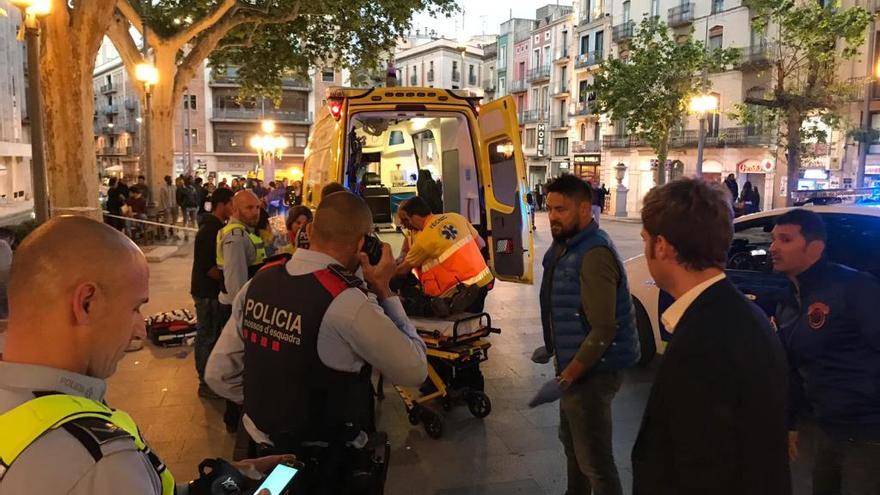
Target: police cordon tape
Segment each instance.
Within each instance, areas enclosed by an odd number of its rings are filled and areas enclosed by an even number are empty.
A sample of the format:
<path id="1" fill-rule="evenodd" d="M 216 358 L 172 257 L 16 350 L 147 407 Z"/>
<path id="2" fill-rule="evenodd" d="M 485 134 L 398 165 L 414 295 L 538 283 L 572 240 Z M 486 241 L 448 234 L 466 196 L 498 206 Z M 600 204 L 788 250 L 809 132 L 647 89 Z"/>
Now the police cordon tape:
<path id="1" fill-rule="evenodd" d="M 101 211 L 105 217 L 116 218 L 127 221 L 141 223 L 150 225 L 154 225 L 159 227 L 170 228 L 177 230 L 194 232 L 198 232 L 198 228 L 186 227 L 180 226 L 176 224 L 170 224 L 140 219 L 136 218 L 110 214 L 110 213 L 106 211 Z"/>

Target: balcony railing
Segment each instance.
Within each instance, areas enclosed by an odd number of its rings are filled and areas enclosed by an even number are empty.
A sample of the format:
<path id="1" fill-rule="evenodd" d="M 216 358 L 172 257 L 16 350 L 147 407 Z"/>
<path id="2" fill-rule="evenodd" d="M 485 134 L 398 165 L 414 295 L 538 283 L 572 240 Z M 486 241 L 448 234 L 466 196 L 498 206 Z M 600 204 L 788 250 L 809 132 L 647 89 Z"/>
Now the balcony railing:
<path id="1" fill-rule="evenodd" d="M 614 26 L 612 30 L 612 41 L 616 43 L 624 41 L 630 39 L 634 34 L 635 28 L 635 24 L 632 20 L 624 23 Z"/>
<path id="2" fill-rule="evenodd" d="M 459 71 L 452 70 L 452 81 L 455 82 L 459 82 L 461 78 L 461 75 Z"/>
<path id="3" fill-rule="evenodd" d="M 411 75 L 410 78 L 410 86 L 416 86 L 417 84 L 417 76 L 415 75 Z"/>
<path id="4" fill-rule="evenodd" d="M 291 89 L 312 90 L 312 84 L 310 79 L 300 78 L 283 78 L 282 81 L 282 88 L 287 89 Z"/>
<path id="5" fill-rule="evenodd" d="M 568 61 L 570 57 L 568 49 L 562 49 L 564 50 L 557 51 L 555 55 L 554 62 L 563 62 Z"/>
<path id="6" fill-rule="evenodd" d="M 668 11 L 668 25 L 674 28 L 688 25 L 693 22 L 694 14 L 694 3 L 684 3 L 676 7 L 670 8 Z"/>
<path id="7" fill-rule="evenodd" d="M 770 134 L 758 132 L 754 128 L 743 127 L 725 128 L 716 133 L 705 136 L 705 146 L 712 148 L 751 146 L 769 146 L 772 141 Z M 606 148 L 627 148 L 650 147 L 647 142 L 634 136 L 604 136 L 602 146 Z M 685 130 L 685 131 L 671 135 L 669 144 L 670 148 L 688 148 L 697 146 L 699 139 L 699 130 Z"/>
<path id="8" fill-rule="evenodd" d="M 127 98 L 124 103 L 126 110 L 132 111 L 136 110 L 139 106 L 139 102 L 137 99 L 133 98 Z"/>
<path id="9" fill-rule="evenodd" d="M 484 79 L 481 86 L 484 90 L 485 91 L 490 92 L 494 92 L 496 89 L 496 83 L 495 79 Z"/>
<path id="10" fill-rule="evenodd" d="M 575 115 L 580 116 L 590 115 L 595 113 L 595 103 L 592 101 L 581 101 L 577 103 Z"/>
<path id="11" fill-rule="evenodd" d="M 119 133 L 119 129 L 114 125 L 105 125 L 100 127 L 102 135 L 103 134 L 114 135 Z"/>
<path id="12" fill-rule="evenodd" d="M 535 123 L 541 121 L 547 121 L 550 113 L 546 110 L 527 110 L 522 113 L 521 123 Z"/>
<path id="13" fill-rule="evenodd" d="M 552 97 L 564 97 L 566 96 L 571 92 L 567 83 L 558 83 L 553 87 Z"/>
<path id="14" fill-rule="evenodd" d="M 477 79 L 476 75 L 469 75 L 468 80 L 468 86 L 475 87 L 477 84 Z"/>
<path id="15" fill-rule="evenodd" d="M 753 69 L 765 68 L 771 64 L 773 52 L 776 46 L 767 42 L 761 44 L 753 45 L 746 47 L 741 50 L 741 56 L 740 65 L 742 69 L 755 68 Z"/>
<path id="16" fill-rule="evenodd" d="M 111 93 L 117 91 L 117 88 L 115 84 L 111 83 L 107 83 L 107 84 L 101 86 L 100 89 L 101 93 Z"/>
<path id="17" fill-rule="evenodd" d="M 602 149 L 602 141 L 576 141 L 572 143 L 571 148 L 573 153 L 600 153 Z"/>
<path id="18" fill-rule="evenodd" d="M 223 108 L 215 107 L 213 110 L 213 120 L 248 121 L 256 121 L 266 119 L 273 119 L 277 121 L 283 122 L 312 123 L 312 116 L 311 112 L 268 109 L 264 110 L 258 109 L 234 108 Z"/>
<path id="19" fill-rule="evenodd" d="M 101 113 L 110 115 L 111 114 L 117 114 L 119 113 L 119 109 L 118 105 L 103 105 L 101 108 Z"/>
<path id="20" fill-rule="evenodd" d="M 724 0 L 712 0 L 712 9 L 711 13 L 713 14 L 717 14 L 723 11 L 724 9 Z"/>
<path id="21" fill-rule="evenodd" d="M 237 75 L 239 69 L 235 67 L 228 67 L 225 72 L 214 71 L 211 75 L 210 84 L 214 86 L 237 86 L 239 83 Z M 312 84 L 310 78 L 294 77 L 286 77 L 282 79 L 281 88 L 288 89 L 312 90 Z"/>
<path id="22" fill-rule="evenodd" d="M 551 68 L 548 64 L 544 66 L 540 67 L 529 70 L 527 78 L 528 82 L 534 82 L 539 81 L 546 80 L 550 78 Z"/>
<path id="23" fill-rule="evenodd" d="M 587 53 L 579 55 L 576 60 L 575 67 L 576 69 L 580 69 L 587 68 L 592 66 L 596 66 L 602 63 L 603 59 L 603 51 L 592 51 Z"/>
<path id="24" fill-rule="evenodd" d="M 568 111 L 560 114 L 554 114 L 551 124 L 551 129 L 567 129 L 569 126 L 569 116 Z"/>
<path id="25" fill-rule="evenodd" d="M 433 82 L 434 80 L 434 73 L 433 69 L 427 71 L 427 77 L 426 75 L 427 82 Z"/>
<path id="26" fill-rule="evenodd" d="M 510 82 L 510 86 L 509 91 L 512 94 L 526 92 L 528 88 L 527 82 L 523 78 L 518 80 L 514 80 Z"/>

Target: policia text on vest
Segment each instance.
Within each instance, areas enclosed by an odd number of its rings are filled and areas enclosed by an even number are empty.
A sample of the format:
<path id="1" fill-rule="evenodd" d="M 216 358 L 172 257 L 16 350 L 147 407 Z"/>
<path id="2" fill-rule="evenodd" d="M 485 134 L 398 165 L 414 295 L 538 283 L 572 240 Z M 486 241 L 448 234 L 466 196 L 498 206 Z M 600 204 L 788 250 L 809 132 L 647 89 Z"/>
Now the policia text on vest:
<path id="1" fill-rule="evenodd" d="M 257 301 L 252 298 L 246 298 L 243 325 L 244 329 L 249 330 L 250 338 L 262 340 L 268 338 L 283 341 L 297 346 L 301 345 L 302 323 L 302 315 L 266 303 Z M 272 346 L 273 350 L 278 350 L 278 343 L 273 341 Z"/>

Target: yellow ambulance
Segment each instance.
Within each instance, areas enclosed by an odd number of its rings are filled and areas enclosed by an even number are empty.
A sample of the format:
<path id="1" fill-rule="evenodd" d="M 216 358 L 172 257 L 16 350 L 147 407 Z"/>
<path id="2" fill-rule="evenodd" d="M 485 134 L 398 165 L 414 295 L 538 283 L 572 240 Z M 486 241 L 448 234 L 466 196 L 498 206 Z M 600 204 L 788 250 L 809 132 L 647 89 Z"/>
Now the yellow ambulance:
<path id="1" fill-rule="evenodd" d="M 533 240 L 526 196 L 528 187 L 514 100 L 509 96 L 481 105 L 480 98 L 463 91 L 433 88 L 403 87 L 360 89 L 333 87 L 327 90 L 327 104 L 318 112 L 305 153 L 303 176 L 303 202 L 314 209 L 320 201 L 320 189 L 329 182 L 338 182 L 364 198 L 370 206 L 377 225 L 391 226 L 398 205 L 408 197 L 419 195 L 444 212 L 455 212 L 467 217 L 488 242 L 491 268 L 498 279 L 531 284 L 533 277 Z"/>

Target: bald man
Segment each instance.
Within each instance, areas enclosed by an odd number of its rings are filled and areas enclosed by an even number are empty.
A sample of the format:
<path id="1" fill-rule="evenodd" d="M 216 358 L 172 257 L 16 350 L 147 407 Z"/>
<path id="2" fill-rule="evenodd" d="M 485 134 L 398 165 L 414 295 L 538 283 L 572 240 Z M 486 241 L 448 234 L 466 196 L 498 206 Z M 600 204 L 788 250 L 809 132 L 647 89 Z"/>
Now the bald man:
<path id="1" fill-rule="evenodd" d="M 10 316 L 6 344 L 0 365 L 0 495 L 41 494 L 103 495 L 108 494 L 205 494 L 200 484 L 175 486 L 174 479 L 156 455 L 149 450 L 129 415 L 104 405 L 105 380 L 113 374 L 131 338 L 146 336 L 141 306 L 147 302 L 149 273 L 145 257 L 133 242 L 107 225 L 82 217 L 54 218 L 31 233 L 18 249 L 12 267 L 9 289 Z M 245 462 L 260 469 L 273 466 L 277 458 Z"/>
<path id="2" fill-rule="evenodd" d="M 366 236 L 372 232 L 372 215 L 364 200 L 348 192 L 338 192 L 323 198 L 312 223 L 307 226 L 311 244 L 309 250 L 299 249 L 288 262 L 266 265 L 237 295 L 230 318 L 209 359 L 205 379 L 214 392 L 244 405 L 244 428 L 264 452 L 304 454 L 303 441 L 328 446 L 315 449 L 325 468 L 344 461 L 332 454 L 346 453 L 348 442 L 362 446 L 368 432 L 373 432 L 370 367 L 377 368 L 394 383 L 411 386 L 421 385 L 426 376 L 425 345 L 406 315 L 399 299 L 393 295 L 388 285 L 396 269 L 389 245 L 383 244 L 382 259 L 372 266 L 362 251 Z M 349 493 L 345 487 L 346 476 L 336 473 L 328 478 L 312 474 L 305 478 L 317 480 L 323 491 L 306 493 Z M 363 280 L 355 274 L 359 267 L 363 269 Z"/>
<path id="3" fill-rule="evenodd" d="M 266 259 L 265 248 L 262 240 L 256 231 L 260 213 L 261 202 L 250 190 L 241 190 L 234 195 L 232 205 L 233 212 L 226 226 L 217 235 L 217 264 L 223 272 L 224 287 L 219 296 L 220 304 L 230 306 L 241 288 L 255 273 Z"/>

